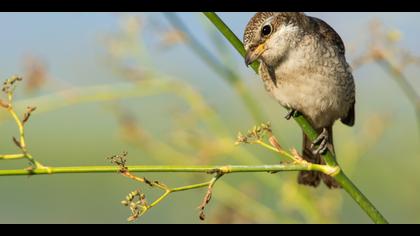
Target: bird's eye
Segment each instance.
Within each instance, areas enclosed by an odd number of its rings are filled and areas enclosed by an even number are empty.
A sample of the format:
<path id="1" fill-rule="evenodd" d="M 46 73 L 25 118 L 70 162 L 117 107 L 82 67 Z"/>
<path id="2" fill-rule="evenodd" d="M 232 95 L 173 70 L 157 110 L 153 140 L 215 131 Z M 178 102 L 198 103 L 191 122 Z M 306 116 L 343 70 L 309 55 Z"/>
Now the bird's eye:
<path id="1" fill-rule="evenodd" d="M 271 34 L 272 30 L 272 29 L 271 25 L 265 25 L 262 29 L 262 30 L 261 32 L 262 36 L 267 36 Z"/>

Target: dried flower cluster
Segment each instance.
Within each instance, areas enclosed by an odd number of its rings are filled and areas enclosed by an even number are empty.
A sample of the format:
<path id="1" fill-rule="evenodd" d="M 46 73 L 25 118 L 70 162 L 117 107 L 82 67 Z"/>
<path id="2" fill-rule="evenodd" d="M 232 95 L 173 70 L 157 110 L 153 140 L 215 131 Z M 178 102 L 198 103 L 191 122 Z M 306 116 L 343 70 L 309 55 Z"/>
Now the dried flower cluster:
<path id="1" fill-rule="evenodd" d="M 12 138 L 13 143 L 21 150 L 21 154 L 12 154 L 0 155 L 0 159 L 20 159 L 25 158 L 29 161 L 31 165 L 27 170 L 32 170 L 38 168 L 47 168 L 35 160 L 29 152 L 28 152 L 24 134 L 25 132 L 25 125 L 29 120 L 32 114 L 36 109 L 36 107 L 28 106 L 26 111 L 23 116 L 22 121 L 17 114 L 13 106 L 13 100 L 14 92 L 16 88 L 18 82 L 22 81 L 22 77 L 14 76 L 5 81 L 2 86 L 1 91 L 7 95 L 7 102 L 0 99 L 0 107 L 5 108 L 15 122 L 18 128 L 19 132 L 19 138 L 13 137 Z"/>
<path id="2" fill-rule="evenodd" d="M 145 213 L 150 206 L 147 203 L 146 198 L 144 193 L 142 193 L 140 189 L 138 189 L 132 192 L 131 192 L 127 195 L 125 200 L 121 201 L 121 202 L 124 206 L 129 207 L 131 211 L 131 215 L 126 219 L 130 222 L 135 220 Z"/>
<path id="3" fill-rule="evenodd" d="M 270 122 L 269 122 L 261 124 L 262 125 L 256 126 L 255 126 L 244 135 L 240 132 L 238 134 L 237 139 L 235 143 L 236 145 L 244 143 L 248 144 L 253 143 L 256 141 L 261 140 L 267 135 L 272 135 L 271 125 Z"/>

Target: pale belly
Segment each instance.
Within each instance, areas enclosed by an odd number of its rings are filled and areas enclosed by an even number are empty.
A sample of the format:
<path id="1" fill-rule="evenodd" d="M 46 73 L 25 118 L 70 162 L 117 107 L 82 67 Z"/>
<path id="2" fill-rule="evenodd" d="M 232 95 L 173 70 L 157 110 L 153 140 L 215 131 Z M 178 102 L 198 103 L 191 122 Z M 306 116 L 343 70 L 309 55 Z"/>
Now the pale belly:
<path id="1" fill-rule="evenodd" d="M 309 120 L 315 128 L 319 128 L 326 127 L 333 124 L 335 120 L 344 117 L 349 109 L 349 103 L 345 97 L 343 89 L 345 89 L 337 83 L 334 83 L 334 79 L 330 78 L 323 78 L 319 76 L 311 76 L 311 78 L 294 78 L 293 80 L 283 81 L 278 81 L 277 87 L 272 87 L 270 93 L 282 106 L 294 109 L 304 114 Z"/>

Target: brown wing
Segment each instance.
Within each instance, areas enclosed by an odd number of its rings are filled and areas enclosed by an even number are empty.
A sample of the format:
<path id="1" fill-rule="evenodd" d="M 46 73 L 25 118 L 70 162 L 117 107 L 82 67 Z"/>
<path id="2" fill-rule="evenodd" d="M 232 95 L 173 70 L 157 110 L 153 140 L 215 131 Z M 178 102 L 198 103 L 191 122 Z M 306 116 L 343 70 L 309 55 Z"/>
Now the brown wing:
<path id="1" fill-rule="evenodd" d="M 322 20 L 314 17 L 308 17 L 310 18 L 313 25 L 313 28 L 316 33 L 322 38 L 322 40 L 329 43 L 329 45 L 335 45 L 336 48 L 339 54 L 341 54 L 344 58 L 345 54 L 345 47 L 343 42 L 340 36 L 339 35 L 332 27 Z M 355 103 L 353 100 L 353 102 L 346 116 L 340 120 L 345 124 L 349 126 L 353 126 L 355 122 Z"/>
<path id="2" fill-rule="evenodd" d="M 331 46 L 332 45 L 336 45 L 337 48 L 339 53 L 343 55 L 345 54 L 345 47 L 343 42 L 340 36 L 339 35 L 332 27 L 322 20 L 314 17 L 309 17 L 311 22 L 312 22 L 314 31 L 327 42 L 329 42 Z"/>
<path id="3" fill-rule="evenodd" d="M 353 126 L 355 122 L 355 104 L 354 101 L 350 108 L 347 114 L 347 116 L 341 119 L 342 123 L 343 123 L 349 126 Z"/>

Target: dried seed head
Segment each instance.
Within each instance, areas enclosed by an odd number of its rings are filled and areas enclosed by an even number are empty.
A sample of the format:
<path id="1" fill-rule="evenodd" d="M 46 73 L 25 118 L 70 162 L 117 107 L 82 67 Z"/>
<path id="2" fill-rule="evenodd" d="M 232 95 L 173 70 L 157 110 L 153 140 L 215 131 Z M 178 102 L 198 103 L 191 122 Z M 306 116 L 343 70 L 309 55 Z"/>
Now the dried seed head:
<path id="1" fill-rule="evenodd" d="M 270 122 L 266 122 L 268 123 L 262 123 L 262 124 L 258 126 L 254 126 L 251 130 L 248 131 L 246 135 L 243 135 L 243 134 L 239 132 L 235 144 L 247 143 L 251 143 L 258 140 L 262 140 L 267 134 L 271 134 L 271 127 Z"/>
<path id="2" fill-rule="evenodd" d="M 36 109 L 36 107 L 29 107 L 28 105 L 26 113 L 25 112 L 24 117 L 22 122 L 23 126 L 29 119 L 33 111 L 34 112 Z"/>
<path id="3" fill-rule="evenodd" d="M 22 149 L 22 146 L 19 140 L 14 137 L 12 137 L 12 139 L 15 145 L 21 149 Z"/>
<path id="4" fill-rule="evenodd" d="M 295 148 L 291 148 L 290 153 L 291 151 L 291 153 L 297 162 L 298 161 L 304 161 L 303 157 L 301 156 Z"/>
<path id="5" fill-rule="evenodd" d="M 212 197 L 212 194 L 213 190 L 212 186 L 209 186 L 208 190 L 205 196 L 204 197 L 202 202 L 198 208 L 200 209 L 199 219 L 201 220 L 205 220 L 205 208 L 208 204 L 210 201 Z"/>
<path id="6" fill-rule="evenodd" d="M 236 145 L 244 143 L 248 143 L 247 137 L 242 134 L 240 131 L 237 136 L 237 138 L 235 144 Z"/>
<path id="7" fill-rule="evenodd" d="M 153 187 L 154 186 L 152 182 L 144 177 L 143 176 L 144 183 L 150 186 L 151 187 Z"/>
<path id="8" fill-rule="evenodd" d="M 16 82 L 23 80 L 21 79 L 23 78 L 16 76 L 14 76 L 8 79 L 3 83 L 2 90 L 4 93 L 9 94 L 13 92 L 14 91 Z"/>
<path id="9" fill-rule="evenodd" d="M 8 109 L 10 105 L 11 104 L 9 104 L 4 101 L 0 99 L 0 107 L 2 107 Z"/>
<path id="10" fill-rule="evenodd" d="M 204 221 L 205 219 L 205 215 L 204 211 L 201 211 L 199 217 L 200 220 Z"/>
<path id="11" fill-rule="evenodd" d="M 116 165 L 120 167 L 120 172 L 124 173 L 125 171 L 126 173 L 127 169 L 126 165 L 128 152 L 125 151 L 121 154 L 112 156 L 107 158 L 108 159 L 109 159 L 111 163 Z"/>
<path id="12" fill-rule="evenodd" d="M 124 201 L 121 201 L 121 204 L 125 206 L 128 206 L 128 202 L 126 200 L 122 200 Z"/>
<path id="13" fill-rule="evenodd" d="M 121 201 L 121 204 L 125 206 L 130 208 L 131 214 L 128 218 L 127 220 L 131 222 L 135 220 L 143 214 L 149 209 L 149 207 L 146 201 L 146 198 L 144 193 L 142 193 L 140 189 L 131 192 L 127 195 L 125 200 Z"/>
<path id="14" fill-rule="evenodd" d="M 281 151 L 283 151 L 283 149 L 281 145 L 279 143 L 275 136 L 270 136 L 268 140 L 269 140 L 270 144 L 278 150 Z"/>

